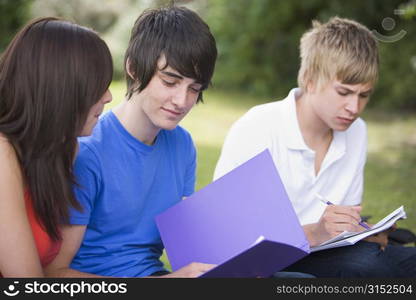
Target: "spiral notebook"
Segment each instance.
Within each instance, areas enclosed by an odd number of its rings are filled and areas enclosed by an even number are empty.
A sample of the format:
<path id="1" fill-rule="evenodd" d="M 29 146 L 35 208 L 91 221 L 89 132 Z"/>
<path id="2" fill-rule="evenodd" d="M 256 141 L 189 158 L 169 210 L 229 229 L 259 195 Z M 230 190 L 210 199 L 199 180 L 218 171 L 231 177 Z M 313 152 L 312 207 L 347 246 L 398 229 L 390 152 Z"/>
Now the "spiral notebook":
<path id="1" fill-rule="evenodd" d="M 311 252 L 313 252 L 327 249 L 346 246 L 353 245 L 357 242 L 369 236 L 380 232 L 392 227 L 397 220 L 406 218 L 406 214 L 403 206 L 401 206 L 374 225 L 369 229 L 359 232 L 344 232 L 325 242 L 318 246 L 311 248 Z"/>

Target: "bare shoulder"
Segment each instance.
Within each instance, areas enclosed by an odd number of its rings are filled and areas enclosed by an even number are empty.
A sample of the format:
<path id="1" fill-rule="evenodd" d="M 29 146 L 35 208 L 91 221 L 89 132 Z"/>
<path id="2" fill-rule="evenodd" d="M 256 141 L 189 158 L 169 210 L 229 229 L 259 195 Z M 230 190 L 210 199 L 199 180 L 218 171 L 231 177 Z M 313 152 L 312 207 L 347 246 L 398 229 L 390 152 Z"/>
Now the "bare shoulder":
<path id="1" fill-rule="evenodd" d="M 19 187 L 20 188 L 22 187 L 23 181 L 21 169 L 17 155 L 15 149 L 9 141 L 4 135 L 0 133 L 0 167 L 1 165 L 0 174 L 0 186 L 2 190 Z"/>
<path id="2" fill-rule="evenodd" d="M 8 139 L 7 138 L 4 134 L 0 132 L 0 144 L 6 142 L 8 143 Z"/>
<path id="3" fill-rule="evenodd" d="M 16 152 L 13 146 L 5 136 L 0 134 L 0 230 L 0 234 L 2 241 L 0 248 L 0 264 L 1 272 L 4 277 L 40 277 L 43 275 L 35 242 L 28 218 L 26 208 L 24 194 L 25 188 L 22 174 Z"/>
<path id="4" fill-rule="evenodd" d="M 10 163 L 14 161 L 17 161 L 17 158 L 16 153 L 12 145 L 4 134 L 0 133 L 0 160 L 1 164 L 9 162 Z"/>
<path id="5" fill-rule="evenodd" d="M 3 147 L 11 146 L 11 145 L 8 139 L 4 134 L 0 132 L 0 147 L 5 148 Z"/>

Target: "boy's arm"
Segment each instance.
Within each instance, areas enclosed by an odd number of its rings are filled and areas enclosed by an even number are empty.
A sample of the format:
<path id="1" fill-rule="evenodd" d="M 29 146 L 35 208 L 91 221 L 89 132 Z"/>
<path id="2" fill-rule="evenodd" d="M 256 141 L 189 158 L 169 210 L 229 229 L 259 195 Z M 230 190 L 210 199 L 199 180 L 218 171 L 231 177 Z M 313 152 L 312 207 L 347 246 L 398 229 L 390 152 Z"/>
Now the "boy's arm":
<path id="1" fill-rule="evenodd" d="M 70 264 L 75 255 L 80 247 L 86 230 L 86 225 L 68 225 L 61 228 L 62 242 L 61 249 L 56 257 L 44 270 L 46 277 L 71 277 L 92 278 L 105 277 L 99 275 L 88 273 L 81 272 L 70 268 Z"/>
<path id="2" fill-rule="evenodd" d="M 46 276 L 51 277 L 102 277 L 98 275 L 80 272 L 70 268 L 71 262 L 78 251 L 82 243 L 87 226 L 90 221 L 90 217 L 94 209 L 94 204 L 102 184 L 101 177 L 101 167 L 98 158 L 89 147 L 81 143 L 77 157 L 74 164 L 74 172 L 78 185 L 73 186 L 74 195 L 82 208 L 80 211 L 74 208 L 70 208 L 70 213 L 69 224 L 62 225 L 61 230 L 62 245 L 58 254 L 54 260 L 44 269 Z"/>
<path id="3" fill-rule="evenodd" d="M 70 263 L 77 252 L 82 242 L 86 227 L 85 225 L 69 225 L 62 228 L 61 232 L 62 236 L 62 243 L 60 251 L 56 257 L 44 270 L 47 277 L 61 277 L 84 278 L 104 278 L 106 277 L 95 274 L 81 272 L 70 268 Z M 167 275 L 153 277 L 156 278 L 184 278 L 197 277 L 201 275 L 214 267 L 214 265 L 199 263 L 192 263 L 174 272 Z"/>
<path id="4" fill-rule="evenodd" d="M 271 146 L 269 143 L 269 134 L 267 131 L 267 126 L 264 125 L 259 118 L 251 118 L 252 112 L 249 111 L 233 124 L 228 132 L 221 150 L 220 156 L 215 168 L 213 180 L 216 180 L 248 160 Z"/>
<path id="5" fill-rule="evenodd" d="M 191 195 L 195 192 L 196 174 L 196 168 L 197 162 L 196 153 L 196 149 L 192 139 L 189 133 L 186 133 L 187 143 L 187 148 L 184 153 L 185 157 L 189 157 L 187 162 L 184 180 L 184 186 L 182 194 L 182 199 L 183 199 Z"/>

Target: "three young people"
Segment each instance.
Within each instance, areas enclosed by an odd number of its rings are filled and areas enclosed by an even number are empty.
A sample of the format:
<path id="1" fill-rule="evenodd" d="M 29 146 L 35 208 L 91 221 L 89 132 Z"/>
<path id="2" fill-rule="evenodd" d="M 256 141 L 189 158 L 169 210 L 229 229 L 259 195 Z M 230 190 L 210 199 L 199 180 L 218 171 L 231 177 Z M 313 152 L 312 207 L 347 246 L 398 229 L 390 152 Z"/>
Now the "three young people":
<path id="1" fill-rule="evenodd" d="M 0 130 L 1 134 L 0 157 L 6 168 L 0 175 L 2 224 L 0 230 L 8 242 L 0 244 L 0 270 L 4 276 L 43 276 L 42 265 L 49 276 L 139 276 L 196 277 L 213 266 L 196 262 L 169 275 L 160 260 L 163 246 L 153 217 L 193 192 L 195 183 L 196 151 L 189 133 L 178 124 L 202 97 L 202 92 L 209 86 L 214 69 L 217 53 L 215 41 L 206 24 L 193 12 L 184 8 L 173 7 L 146 11 L 136 21 L 125 57 L 127 96 L 124 102 L 101 117 L 92 136 L 79 139 L 79 152 L 73 168 L 77 136 L 90 134 L 105 104 L 112 99 L 108 91 L 112 70 L 111 57 L 105 43 L 90 30 L 74 24 L 51 18 L 34 21 L 19 33 L 4 54 L 0 63 Z M 316 23 L 301 39 L 301 66 L 298 79 L 299 88 L 291 91 L 286 99 L 255 107 L 234 124 L 226 139 L 215 173 L 217 178 L 268 147 L 311 245 L 315 245 L 343 231 L 359 231 L 360 212 L 367 141 L 365 122 L 358 117 L 365 107 L 378 76 L 378 58 L 377 43 L 367 28 L 351 20 L 334 18 L 325 24 Z M 390 246 L 381 249 L 379 245 L 370 241 L 353 246 L 316 252 L 287 269 L 320 276 L 341 277 L 414 276 L 416 256 L 413 248 Z M 324 206 L 316 197 L 317 192 L 329 198 L 336 205 Z M 61 220 L 69 221 L 70 225 L 60 227 Z M 37 51 L 25 51 L 35 44 Z M 70 185 L 76 182 L 74 193 Z M 52 47 L 42 47 L 46 42 Z"/>

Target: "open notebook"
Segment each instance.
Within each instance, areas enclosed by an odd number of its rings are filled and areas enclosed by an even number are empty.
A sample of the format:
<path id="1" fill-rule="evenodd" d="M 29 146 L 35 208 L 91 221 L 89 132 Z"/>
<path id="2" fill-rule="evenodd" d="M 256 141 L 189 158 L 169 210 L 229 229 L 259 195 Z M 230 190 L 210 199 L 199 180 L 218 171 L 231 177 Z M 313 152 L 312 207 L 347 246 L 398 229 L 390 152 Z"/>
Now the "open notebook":
<path id="1" fill-rule="evenodd" d="M 309 251 L 309 245 L 268 150 L 259 154 L 156 217 L 156 222 L 166 249 L 167 255 L 174 271 L 192 262 L 199 262 L 219 265 L 210 271 L 202 275 L 202 277 L 268 277 L 307 255 Z"/>
<path id="2" fill-rule="evenodd" d="M 333 238 L 325 242 L 318 246 L 311 248 L 311 252 L 338 247 L 352 245 L 361 240 L 369 236 L 385 230 L 391 227 L 398 219 L 406 218 L 406 214 L 404 210 L 403 206 L 401 206 L 374 225 L 371 228 L 358 233 L 356 232 L 344 232 Z"/>

